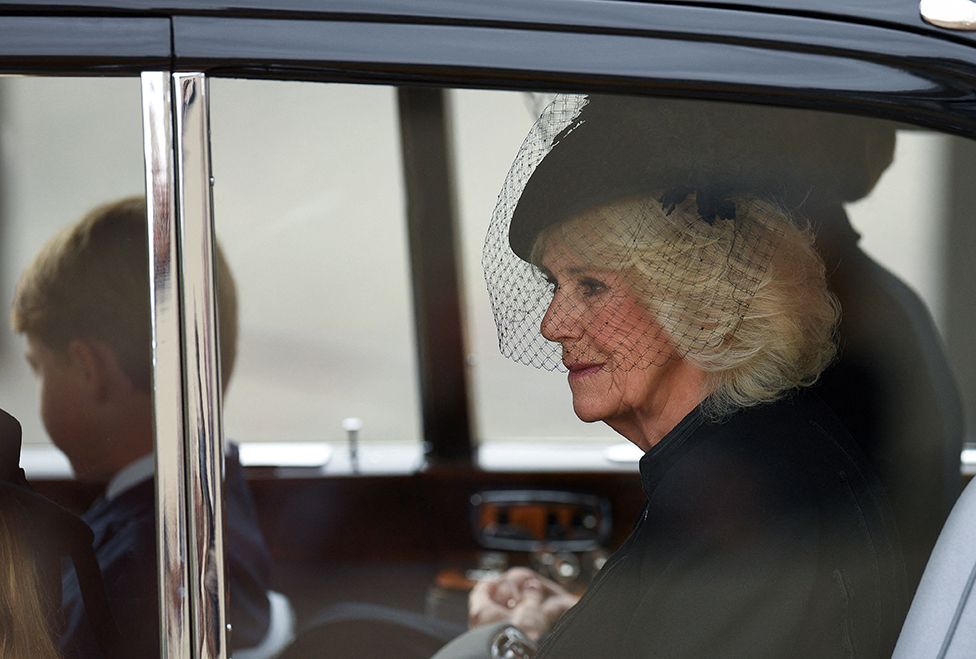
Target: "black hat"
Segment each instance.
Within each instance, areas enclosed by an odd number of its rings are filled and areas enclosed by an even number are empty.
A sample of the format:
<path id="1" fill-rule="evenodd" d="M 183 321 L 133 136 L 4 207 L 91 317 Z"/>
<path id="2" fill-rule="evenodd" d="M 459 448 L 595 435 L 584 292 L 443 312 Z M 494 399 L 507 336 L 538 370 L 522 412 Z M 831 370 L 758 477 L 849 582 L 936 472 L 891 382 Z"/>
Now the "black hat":
<path id="1" fill-rule="evenodd" d="M 843 203 L 865 197 L 892 160 L 895 137 L 894 125 L 878 120 L 821 112 L 715 102 L 591 95 L 577 116 L 553 140 L 550 150 L 530 175 L 514 209 L 509 230 L 509 246 L 522 260 L 529 260 L 535 238 L 542 229 L 592 207 L 630 196 L 656 194 L 675 187 L 767 196 L 794 210 L 809 196 L 823 202 Z"/>

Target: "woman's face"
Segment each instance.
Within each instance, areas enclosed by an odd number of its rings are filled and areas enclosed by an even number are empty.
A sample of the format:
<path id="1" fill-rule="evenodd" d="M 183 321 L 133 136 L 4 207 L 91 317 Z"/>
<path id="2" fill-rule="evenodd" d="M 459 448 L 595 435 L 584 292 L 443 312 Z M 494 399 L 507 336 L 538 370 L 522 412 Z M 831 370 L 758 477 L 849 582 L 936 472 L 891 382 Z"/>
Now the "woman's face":
<path id="1" fill-rule="evenodd" d="M 588 422 L 602 420 L 617 428 L 615 421 L 626 422 L 628 416 L 654 414 L 655 409 L 667 404 L 676 370 L 674 366 L 684 360 L 671 358 L 674 348 L 648 309 L 637 297 L 621 272 L 601 269 L 588 263 L 565 244 L 556 233 L 547 241 L 541 261 L 541 268 L 553 287 L 553 297 L 541 325 L 541 333 L 549 340 L 561 344 L 563 363 L 569 371 L 568 377 L 575 412 L 580 419 Z"/>

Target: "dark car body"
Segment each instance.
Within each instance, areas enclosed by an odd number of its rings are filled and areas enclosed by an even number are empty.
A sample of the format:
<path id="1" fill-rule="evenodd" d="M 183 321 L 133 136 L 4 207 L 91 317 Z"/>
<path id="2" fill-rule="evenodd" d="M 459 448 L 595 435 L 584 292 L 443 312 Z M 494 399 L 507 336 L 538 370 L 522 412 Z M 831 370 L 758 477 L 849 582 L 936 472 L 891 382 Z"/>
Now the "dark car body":
<path id="1" fill-rule="evenodd" d="M 161 226 L 189 236 L 179 249 L 163 241 L 155 243 L 156 400 L 157 428 L 157 505 L 160 512 L 159 557 L 165 593 L 183 592 L 183 600 L 162 612 L 167 656 L 226 656 L 223 611 L 202 595 L 224 587 L 202 579 L 206 561 L 184 559 L 220 552 L 221 506 L 199 504 L 220 501 L 220 395 L 202 384 L 220 379 L 210 350 L 193 348 L 188 338 L 199 334 L 213 348 L 212 274 L 207 265 L 213 238 L 206 108 L 195 107 L 196 118 L 182 113 L 181 98 L 192 106 L 209 79 L 240 78 L 397 86 L 424 459 L 422 466 L 384 475 L 347 474 L 331 477 L 253 468 L 249 476 L 264 530 L 276 559 L 292 567 L 282 572 L 282 589 L 303 583 L 325 563 L 375 561 L 378 575 L 403 561 L 430 565 L 479 549 L 470 531 L 468 500 L 482 488 L 574 490 L 601 496 L 614 503 L 612 545 L 622 540 L 641 505 L 640 485 L 631 473 L 584 468 L 560 470 L 529 462 L 523 469 L 484 470 L 479 463 L 465 353 L 452 193 L 454 186 L 444 100 L 445 88 L 599 92 L 727 101 L 846 113 L 889 120 L 963 138 L 976 138 L 976 32 L 937 25 L 923 18 L 917 0 L 850 0 L 649 2 L 613 0 L 417 0 L 123 1 L 0 2 L 0 73 L 30 76 L 143 76 L 148 191 L 158 237 Z M 971 281 L 976 270 L 965 256 L 976 240 L 976 229 L 960 224 L 947 242 L 949 281 Z M 948 286 L 945 299 L 956 333 L 964 333 L 976 314 L 965 287 Z M 41 489 L 69 504 L 83 506 L 95 494 L 92 487 L 54 479 Z M 976 382 L 976 351 L 954 353 L 964 389 Z M 958 446 L 939 447 L 951 473 L 958 463 Z M 331 501 L 311 519 L 301 503 Z M 969 183 L 958 169 L 946 183 L 948 189 Z M 291 596 L 311 610 L 315 591 Z"/>

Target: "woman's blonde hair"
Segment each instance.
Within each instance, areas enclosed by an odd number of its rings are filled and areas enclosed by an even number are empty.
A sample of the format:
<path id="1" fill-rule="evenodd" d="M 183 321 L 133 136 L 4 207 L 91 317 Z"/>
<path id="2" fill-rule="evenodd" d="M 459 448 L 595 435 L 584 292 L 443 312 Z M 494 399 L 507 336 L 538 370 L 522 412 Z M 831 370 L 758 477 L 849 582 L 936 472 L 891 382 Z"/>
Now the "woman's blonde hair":
<path id="1" fill-rule="evenodd" d="M 0 659 L 55 659 L 59 656 L 50 626 L 53 602 L 48 601 L 50 594 L 40 592 L 37 567 L 31 548 L 25 543 L 21 513 L 14 498 L 0 494 Z"/>
<path id="2" fill-rule="evenodd" d="M 734 217 L 704 217 L 696 195 L 691 194 L 668 205 L 656 197 L 631 197 L 590 209 L 540 232 L 533 250 L 533 262 L 540 263 L 546 243 L 554 237 L 594 267 L 621 271 L 631 288 L 653 314 L 675 350 L 671 356 L 684 357 L 706 372 L 706 412 L 715 416 L 776 399 L 791 389 L 812 384 L 835 356 L 835 331 L 841 314 L 838 301 L 827 289 L 824 265 L 814 247 L 814 234 L 773 201 L 747 195 L 732 195 L 721 200 L 734 209 Z M 659 362 L 635 359 L 643 368 Z"/>

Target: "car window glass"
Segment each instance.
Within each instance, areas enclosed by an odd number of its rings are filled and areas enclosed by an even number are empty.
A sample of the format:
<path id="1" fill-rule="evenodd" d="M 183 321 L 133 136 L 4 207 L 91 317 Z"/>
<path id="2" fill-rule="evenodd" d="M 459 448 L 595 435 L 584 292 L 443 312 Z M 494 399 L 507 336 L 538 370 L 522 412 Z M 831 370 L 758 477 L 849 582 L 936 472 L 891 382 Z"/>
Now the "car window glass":
<path id="1" fill-rule="evenodd" d="M 5 328 L 0 335 L 0 406 L 19 418 L 23 429 L 22 465 L 34 489 L 80 516 L 95 535 L 76 539 L 76 548 L 92 547 L 102 572 L 76 572 L 66 560 L 45 568 L 60 534 L 75 534 L 79 528 L 59 518 L 56 534 L 42 546 L 33 546 L 13 570 L 23 579 L 14 602 L 27 602 L 32 588 L 63 581 L 62 602 L 42 591 L 42 603 L 63 606 L 63 626 L 48 630 L 63 656 L 98 656 L 112 626 L 122 631 L 123 656 L 158 656 L 158 600 L 156 582 L 151 341 L 140 83 L 138 78 L 0 77 L 0 248 L 2 256 L 0 296 Z M 26 578 L 36 572 L 39 576 L 33 587 Z M 11 315 L 21 334 L 10 328 Z"/>
<path id="2" fill-rule="evenodd" d="M 225 436 L 243 442 L 306 441 L 337 442 L 344 457 L 349 428 L 356 428 L 363 445 L 376 440 L 400 442 L 419 450 L 419 411 L 395 93 L 388 87 L 221 80 L 210 81 L 215 225 L 237 283 L 240 315 L 239 360 L 224 403 Z"/>
<path id="3" fill-rule="evenodd" d="M 2 237 L 2 289 L 0 295 L 6 331 L 0 334 L 0 389 L 5 407 L 22 421 L 25 444 L 42 445 L 49 442 L 38 414 L 37 392 L 29 366 L 24 358 L 25 343 L 9 329 L 8 314 L 15 286 L 21 273 L 43 244 L 59 229 L 74 222 L 94 206 L 125 196 L 142 193 L 144 186 L 139 82 L 135 79 L 0 77 L 0 123 L 2 127 Z"/>
<path id="4" fill-rule="evenodd" d="M 582 424 L 573 415 L 564 376 L 521 366 L 501 356 L 481 266 L 484 233 L 499 191 L 524 135 L 551 96 L 518 92 L 459 90 L 453 93 L 453 129 L 458 182 L 470 370 L 476 411 L 477 435 L 481 441 L 568 439 L 604 439 L 612 442 L 618 436 L 601 424 Z M 971 313 L 961 296 L 968 287 L 960 272 L 967 260 L 953 250 L 954 238 L 968 226 L 963 186 L 951 186 L 953 172 L 960 172 L 972 147 L 968 141 L 927 131 L 900 126 L 892 162 L 868 197 L 846 204 L 852 226 L 861 236 L 859 246 L 883 268 L 891 272 L 922 300 L 950 356 L 954 375 L 965 384 L 974 368 L 966 363 L 968 339 L 962 335 L 960 321 Z M 972 387 L 961 387 L 968 410 L 972 410 L 976 395 Z"/>
<path id="5" fill-rule="evenodd" d="M 962 246 L 972 243 L 970 187 L 964 177 L 973 160 L 972 142 L 875 119 L 809 111 L 686 100 L 607 97 L 562 100 L 542 113 L 552 132 L 537 132 L 538 97 L 520 92 L 460 91 L 453 94 L 453 122 L 461 195 L 461 217 L 471 375 L 480 442 L 495 452 L 524 454 L 526 444 L 551 447 L 553 455 L 565 456 L 574 442 L 624 442 L 602 423 L 583 424 L 580 420 L 624 419 L 648 398 L 630 399 L 614 371 L 619 349 L 641 342 L 594 310 L 599 301 L 571 303 L 574 284 L 582 301 L 591 285 L 557 269 L 546 294 L 528 273 L 527 258 L 546 257 L 555 236 L 572 235 L 570 228 L 546 233 L 554 217 L 581 215 L 579 208 L 600 208 L 595 217 L 615 217 L 615 208 L 592 204 L 591 198 L 614 194 L 667 209 L 695 192 L 704 222 L 735 222 L 735 213 L 724 209 L 723 196 L 743 190 L 767 195 L 776 208 L 812 230 L 829 287 L 841 306 L 836 356 L 816 378 L 814 389 L 844 424 L 889 492 L 912 584 L 918 578 L 960 484 L 960 451 L 969 439 L 966 421 L 973 418 L 972 297 L 972 261 Z M 662 326 L 688 333 L 670 335 L 679 350 L 715 325 L 707 320 L 680 326 L 682 309 L 695 309 L 693 302 L 668 307 L 671 281 L 690 286 L 695 276 L 680 278 L 671 267 L 673 255 L 647 261 L 641 246 L 653 243 L 637 234 L 615 237 L 597 259 L 622 258 L 631 273 L 649 273 L 646 304 Z M 626 452 L 610 446 L 585 464 L 607 468 L 623 462 L 635 466 L 643 452 L 625 442 Z M 488 218 L 494 272 L 487 295 L 479 268 Z M 521 217 L 523 239 L 505 224 L 493 234 L 496 191 L 503 218 Z M 599 235 L 578 237 L 565 262 L 572 264 Z M 596 134 L 609 118 L 631 134 Z M 544 368 L 525 366 L 499 357 L 499 344 L 517 360 Z M 561 360 L 572 359 L 580 373 L 567 376 Z M 542 346 L 540 331 L 562 345 Z M 688 359 L 711 353 L 688 347 Z M 506 330 L 497 335 L 492 310 Z M 601 374 L 586 380 L 593 361 Z M 722 281 L 735 282 L 736 265 Z M 733 242 L 728 263 L 737 258 Z"/>

